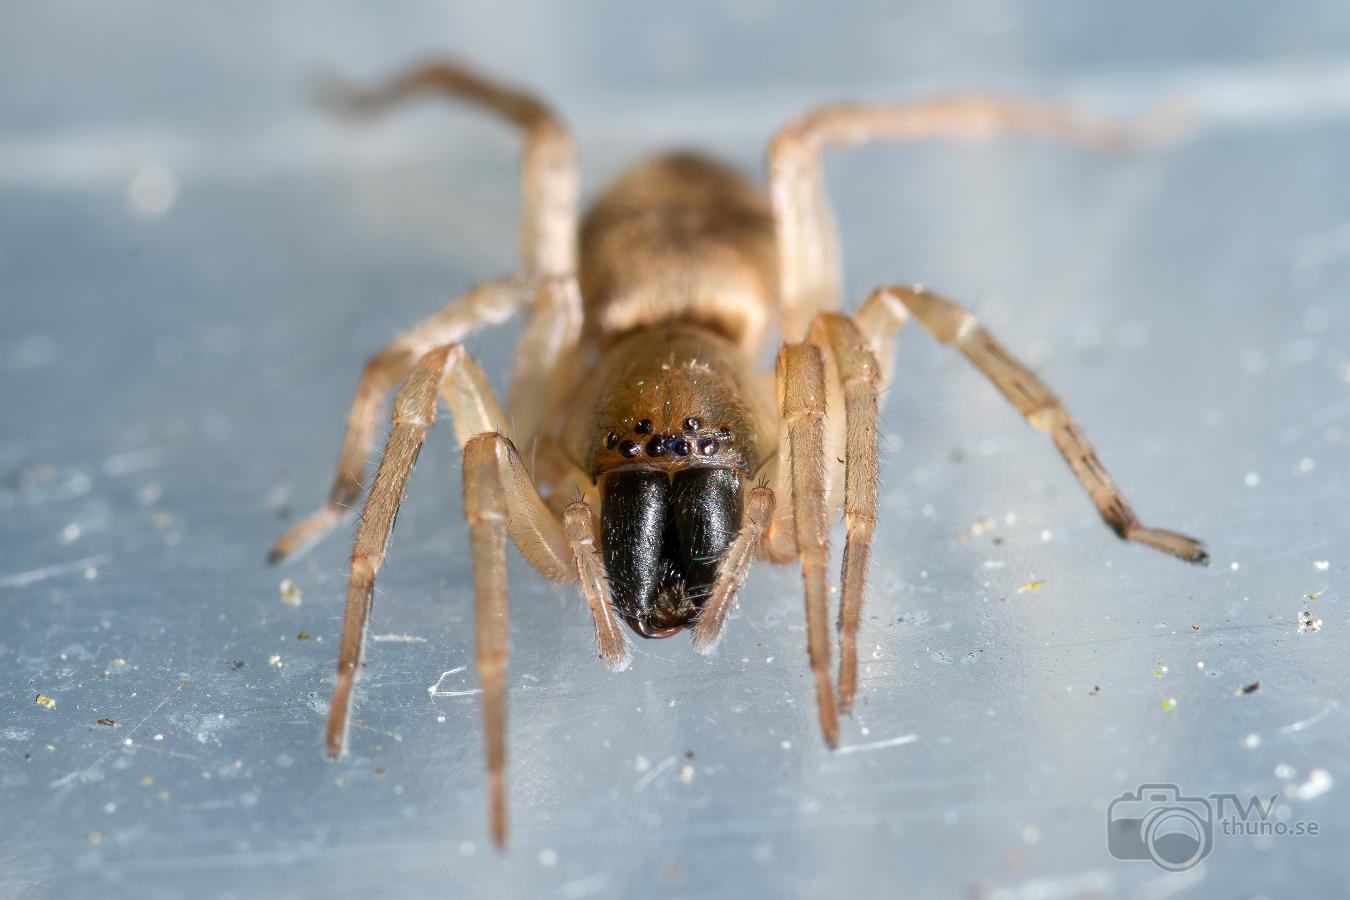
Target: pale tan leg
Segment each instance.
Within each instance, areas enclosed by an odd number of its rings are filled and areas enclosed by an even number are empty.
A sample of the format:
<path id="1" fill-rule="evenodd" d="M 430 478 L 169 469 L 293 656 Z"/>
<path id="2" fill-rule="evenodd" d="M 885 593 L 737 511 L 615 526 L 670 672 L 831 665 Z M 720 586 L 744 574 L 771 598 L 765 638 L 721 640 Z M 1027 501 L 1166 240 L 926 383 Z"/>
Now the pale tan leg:
<path id="1" fill-rule="evenodd" d="M 1115 485 L 1077 425 L 1056 396 L 1031 370 L 1011 356 L 966 310 L 942 296 L 918 287 L 892 287 L 882 289 L 899 302 L 941 342 L 954 344 L 1013 403 L 1033 427 L 1048 433 L 1090 496 L 1104 521 L 1120 538 L 1149 546 L 1193 563 L 1206 564 L 1209 557 L 1200 541 L 1174 532 L 1142 525 Z"/>
<path id="2" fill-rule="evenodd" d="M 470 525 L 475 565 L 478 652 L 485 701 L 486 737 L 492 790 L 490 810 L 494 839 L 504 840 L 504 696 L 506 653 L 505 537 L 508 532 L 527 561 L 548 578 L 566 580 L 576 577 L 578 564 L 560 522 L 548 512 L 512 444 L 499 430 L 504 415 L 481 369 L 461 345 L 436 348 L 421 359 L 394 401 L 394 424 L 357 531 L 335 687 L 326 738 L 330 756 L 345 752 L 353 689 L 362 658 L 375 581 L 410 473 L 427 433 L 435 421 L 438 391 L 452 411 L 458 441 L 464 448 L 465 512 Z"/>
<path id="3" fill-rule="evenodd" d="M 488 282 L 478 286 L 388 345 L 368 362 L 358 384 L 351 410 L 336 472 L 327 504 L 289 529 L 271 548 L 267 560 L 275 564 L 314 544 L 340 523 L 360 499 L 364 486 L 365 465 L 379 415 L 388 392 L 412 370 L 414 364 L 430 349 L 459 341 L 483 326 L 502 323 L 531 298 L 536 288 L 528 279 L 516 277 Z"/>
<path id="4" fill-rule="evenodd" d="M 553 418 L 557 416 L 563 394 L 572 386 L 569 381 L 582 330 L 583 314 L 581 298 L 576 278 L 570 277 L 546 280 L 535 302 L 525 329 L 515 349 L 516 356 L 508 402 L 515 433 L 524 443 L 521 448 L 529 457 L 534 451 L 533 442 L 541 435 L 548 433 Z"/>
<path id="5" fill-rule="evenodd" d="M 547 104 L 528 93 L 504 85 L 453 62 L 439 61 L 416 66 L 373 88 L 360 90 L 331 77 L 319 86 L 325 99 L 347 113 L 367 115 L 383 112 L 414 96 L 437 94 L 461 100 L 485 110 L 523 130 L 525 138 L 522 180 L 521 250 L 527 273 L 546 277 L 569 276 L 575 273 L 579 182 L 575 145 L 568 131 Z"/>
<path id="6" fill-rule="evenodd" d="M 975 140 L 1013 132 L 1034 134 L 1096 147 L 1122 147 L 1140 135 L 1113 125 L 1075 117 L 1055 107 L 980 96 L 955 96 L 895 105 L 838 104 L 820 107 L 791 122 L 777 133 L 769 149 L 768 175 L 780 256 L 780 296 L 785 340 L 802 340 L 815 313 L 839 308 L 839 279 L 837 239 L 820 166 L 820 150 L 827 146 L 852 146 L 868 142 L 944 137 Z"/>
<path id="7" fill-rule="evenodd" d="M 737 593 L 746 579 L 757 548 L 772 519 L 775 502 L 774 492 L 762 486 L 751 490 L 747 498 L 741 527 L 721 562 L 713 588 L 699 615 L 694 629 L 693 643 L 699 653 L 711 653 L 720 640 Z"/>
<path id="8" fill-rule="evenodd" d="M 564 514 L 564 526 L 583 593 L 591 609 L 596 632 L 599 654 L 612 671 L 623 671 L 630 665 L 631 659 L 621 622 L 613 606 L 608 577 L 605 571 L 602 557 L 596 541 L 595 518 L 591 507 L 584 500 L 576 499 L 569 503 Z"/>
<path id="9" fill-rule="evenodd" d="M 826 382 L 821 349 L 809 343 L 785 344 L 779 351 L 777 365 L 778 395 L 783 428 L 790 446 L 789 468 L 795 541 L 803 574 L 809 659 L 815 683 L 822 731 L 828 747 L 835 748 L 838 742 L 838 724 L 834 690 L 830 676 L 830 648 L 826 578 L 828 554 L 828 533 L 824 447 L 824 431 L 826 411 Z"/>
<path id="10" fill-rule="evenodd" d="M 509 626 L 506 559 L 507 515 L 504 485 L 498 480 L 497 448 L 494 435 L 483 435 L 470 441 L 464 451 L 464 508 L 470 531 L 475 587 L 475 635 L 476 661 L 482 695 L 485 749 L 489 776 L 489 815 L 490 829 L 495 845 L 504 848 L 507 829 L 507 813 L 505 787 L 505 713 L 509 651 Z"/>
<path id="11" fill-rule="evenodd" d="M 842 563 L 840 608 L 838 621 L 840 648 L 839 681 L 839 706 L 844 715 L 851 711 L 857 688 L 857 643 L 871 542 L 875 525 L 878 499 L 878 403 L 880 368 L 867 342 L 853 322 L 841 313 L 824 313 L 817 318 L 811 329 L 812 341 L 826 348 L 835 367 L 843 399 L 846 431 L 844 514 L 847 534 Z"/>
<path id="12" fill-rule="evenodd" d="M 894 370 L 894 355 L 893 348 L 894 338 L 900 327 L 908 320 L 909 316 L 903 305 L 885 288 L 874 291 L 850 317 L 858 332 L 867 345 L 880 368 L 880 383 L 883 389 L 891 384 Z"/>

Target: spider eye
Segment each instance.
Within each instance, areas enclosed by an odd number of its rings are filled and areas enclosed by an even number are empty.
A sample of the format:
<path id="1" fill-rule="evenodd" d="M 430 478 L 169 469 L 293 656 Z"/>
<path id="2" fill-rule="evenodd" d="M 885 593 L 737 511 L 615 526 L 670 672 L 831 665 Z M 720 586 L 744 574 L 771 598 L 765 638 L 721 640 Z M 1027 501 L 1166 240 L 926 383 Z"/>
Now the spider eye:
<path id="1" fill-rule="evenodd" d="M 650 419 L 640 419 L 635 426 L 635 430 L 638 434 L 645 435 L 651 434 L 654 428 L 653 423 Z"/>

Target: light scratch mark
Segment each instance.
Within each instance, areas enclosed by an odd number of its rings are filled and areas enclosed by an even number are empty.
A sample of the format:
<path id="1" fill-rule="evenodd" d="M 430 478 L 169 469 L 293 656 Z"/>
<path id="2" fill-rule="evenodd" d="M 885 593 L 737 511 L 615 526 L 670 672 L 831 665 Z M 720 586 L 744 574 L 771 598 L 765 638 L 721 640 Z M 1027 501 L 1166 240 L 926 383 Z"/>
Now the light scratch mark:
<path id="1" fill-rule="evenodd" d="M 643 775 L 635 784 L 634 788 L 635 792 L 644 790 L 658 777 L 663 773 L 674 767 L 677 759 L 673 756 L 669 756 Z"/>
<path id="2" fill-rule="evenodd" d="M 474 695 L 481 693 L 481 688 L 476 688 L 464 690 L 445 690 L 440 687 L 447 677 L 466 671 L 467 666 L 460 666 L 453 669 L 444 671 L 433 685 L 429 686 L 427 690 L 432 697 L 458 697 Z"/>
<path id="3" fill-rule="evenodd" d="M 410 634 L 383 634 L 381 635 L 370 635 L 369 640 L 373 642 L 381 643 L 385 642 L 402 643 L 424 643 L 428 640 L 423 637 Z M 463 667 L 454 671 L 463 671 Z"/>
<path id="4" fill-rule="evenodd" d="M 842 755 L 883 749 L 912 743 L 918 740 L 918 734 L 911 733 L 893 738 L 868 743 L 844 746 L 835 751 L 835 755 Z"/>
<path id="5" fill-rule="evenodd" d="M 30 584 L 72 573 L 80 572 L 89 567 L 95 567 L 105 564 L 113 558 L 111 554 L 99 554 L 70 562 L 58 564 L 5 576 L 0 576 L 0 589 L 26 586 Z"/>
<path id="6" fill-rule="evenodd" d="M 1287 734 L 1293 734 L 1304 730 L 1320 722 L 1327 717 L 1337 705 L 1334 701 L 1328 703 L 1323 709 L 1314 715 L 1306 719 L 1281 727 L 1281 732 Z"/>

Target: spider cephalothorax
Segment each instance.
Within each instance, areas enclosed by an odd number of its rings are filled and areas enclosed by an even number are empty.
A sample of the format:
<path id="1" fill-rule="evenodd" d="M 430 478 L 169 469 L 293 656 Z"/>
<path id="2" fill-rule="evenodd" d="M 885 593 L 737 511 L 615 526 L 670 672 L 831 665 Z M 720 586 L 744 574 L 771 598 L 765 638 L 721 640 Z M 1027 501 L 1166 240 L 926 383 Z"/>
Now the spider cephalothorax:
<path id="1" fill-rule="evenodd" d="M 327 743 L 331 754 L 342 754 L 378 569 L 410 474 L 441 397 L 450 409 L 463 455 L 464 502 L 475 568 L 475 635 L 483 701 L 493 837 L 506 841 L 505 722 L 507 643 L 506 541 L 509 534 L 527 561 L 549 579 L 578 582 L 595 624 L 599 655 L 616 671 L 631 661 L 621 621 L 648 638 L 692 630 L 694 647 L 707 653 L 723 634 L 736 594 L 756 556 L 802 566 L 808 655 L 824 741 L 832 748 L 857 692 L 857 644 L 868 559 L 877 512 L 878 396 L 888 378 L 891 338 L 910 316 L 941 342 L 954 344 L 1038 428 L 1047 431 L 1115 533 L 1197 563 L 1208 559 L 1196 540 L 1139 523 L 1057 397 L 954 302 L 917 287 L 881 287 L 850 316 L 840 313 L 835 235 L 818 161 L 821 146 L 938 135 L 965 136 L 1020 130 L 1095 144 L 1119 142 L 1119 130 L 1078 120 L 1053 109 L 969 96 L 894 106 L 836 105 L 814 110 L 783 129 L 770 146 L 768 195 L 734 169 L 694 153 L 669 154 L 636 166 L 599 197 L 579 225 L 576 153 L 567 131 L 543 102 L 451 64 L 422 66 L 372 92 L 336 92 L 348 110 L 369 113 L 426 90 L 466 99 L 522 128 L 526 136 L 521 274 L 480 285 L 372 358 L 358 388 L 329 504 L 284 535 L 270 555 L 279 561 L 331 529 L 361 497 L 365 462 L 382 399 L 401 380 L 389 439 L 357 530 Z M 469 332 L 527 307 L 531 312 L 517 352 L 508 413 L 461 342 Z M 847 533 L 838 592 L 839 683 L 832 681 L 828 577 L 829 512 L 841 505 Z M 765 335 L 776 320 L 784 338 L 771 379 L 757 371 Z"/>

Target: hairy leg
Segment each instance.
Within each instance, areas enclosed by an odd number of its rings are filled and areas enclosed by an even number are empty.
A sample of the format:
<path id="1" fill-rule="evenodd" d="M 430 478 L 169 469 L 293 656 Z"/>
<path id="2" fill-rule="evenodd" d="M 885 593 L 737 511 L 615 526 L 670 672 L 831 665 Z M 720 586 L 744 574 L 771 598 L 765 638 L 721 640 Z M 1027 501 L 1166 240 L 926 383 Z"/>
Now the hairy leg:
<path id="1" fill-rule="evenodd" d="M 825 313 L 816 318 L 811 330 L 812 341 L 826 349 L 836 370 L 844 405 L 845 427 L 845 489 L 843 505 L 847 536 L 842 560 L 841 595 L 838 623 L 840 647 L 839 680 L 839 707 L 846 714 L 851 711 L 857 688 L 857 642 L 872 536 L 875 525 L 878 499 L 878 403 L 880 368 L 868 344 L 851 319 L 839 313 Z"/>
<path id="2" fill-rule="evenodd" d="M 568 276 L 575 273 L 579 180 L 575 146 L 569 132 L 547 104 L 527 92 L 501 84 L 462 65 L 448 61 L 435 61 L 416 66 L 372 88 L 362 90 L 330 76 L 320 86 L 322 97 L 343 112 L 356 115 L 374 115 L 388 110 L 415 96 L 440 95 L 472 104 L 521 129 L 525 139 L 522 178 L 521 250 L 527 273 L 549 277 Z"/>
<path id="3" fill-rule="evenodd" d="M 596 539 L 595 518 L 592 508 L 581 498 L 569 502 L 564 514 L 564 526 L 584 596 L 592 612 L 599 654 L 612 671 L 623 671 L 631 664 L 631 658 L 621 622 L 613 605 L 608 578 Z"/>
<path id="4" fill-rule="evenodd" d="M 827 745 L 834 748 L 838 742 L 838 723 L 834 691 L 830 676 L 830 651 L 826 575 L 829 548 L 826 497 L 826 462 L 824 458 L 824 432 L 826 409 L 826 383 L 822 354 L 817 346 L 807 343 L 786 344 L 780 349 L 777 365 L 778 393 L 783 429 L 790 448 L 789 471 L 795 542 L 803 574 L 809 659 L 816 687 L 821 728 Z"/>
<path id="5" fill-rule="evenodd" d="M 365 464 L 382 406 L 389 391 L 411 371 L 415 363 L 433 348 L 460 341 L 482 326 L 503 322 L 530 299 L 535 289 L 529 279 L 515 277 L 488 282 L 478 286 L 388 345 L 368 362 L 358 384 L 329 497 L 325 506 L 292 526 L 272 547 L 267 560 L 275 564 L 314 544 L 343 521 L 364 490 Z"/>
<path id="6" fill-rule="evenodd" d="M 825 146 L 853 146 L 865 143 L 943 137 L 972 140 L 985 139 L 1006 133 L 1027 133 L 1098 147 L 1126 146 L 1136 135 L 1110 124 L 1078 118 L 1056 107 L 982 96 L 955 96 L 898 104 L 835 104 L 814 109 L 780 129 L 770 145 L 768 163 L 769 186 L 779 244 L 781 304 L 785 339 L 792 341 L 802 340 L 815 313 L 839 308 L 839 277 L 837 240 L 820 164 L 820 151 Z"/>
<path id="7" fill-rule="evenodd" d="M 343 632 L 326 739 L 330 756 L 345 752 L 354 685 L 362 660 L 375 583 L 409 476 L 428 431 L 435 422 L 438 393 L 451 409 L 458 441 L 464 448 L 465 513 L 470 525 L 475 575 L 477 652 L 484 695 L 485 729 L 492 796 L 490 814 L 494 839 L 501 843 L 505 835 L 504 742 L 505 738 L 506 596 L 505 540 L 508 533 L 526 560 L 545 576 L 559 581 L 576 578 L 580 562 L 560 522 L 549 512 L 512 443 L 499 431 L 504 414 L 481 370 L 462 346 L 452 344 L 423 355 L 394 402 L 394 426 L 362 515 L 353 552 Z M 593 613 L 613 618 L 613 610 L 592 604 Z"/>
<path id="8" fill-rule="evenodd" d="M 1200 541 L 1178 533 L 1143 525 L 1123 497 L 1075 422 L 1056 395 L 1024 364 L 1017 360 L 981 326 L 971 314 L 951 300 L 918 287 L 889 287 L 882 290 L 900 304 L 940 342 L 954 344 L 1013 404 L 1034 428 L 1047 432 L 1092 499 L 1104 521 L 1120 538 L 1149 546 L 1193 563 L 1206 564 L 1209 557 Z"/>
<path id="9" fill-rule="evenodd" d="M 698 617 L 694 630 L 693 641 L 695 649 L 701 653 L 710 653 L 720 640 L 737 593 L 747 576 L 757 548 L 772 519 L 775 502 L 774 493 L 766 487 L 755 487 L 748 495 L 741 527 L 722 560 L 712 589 Z"/>

